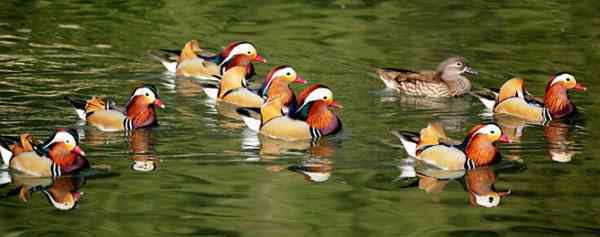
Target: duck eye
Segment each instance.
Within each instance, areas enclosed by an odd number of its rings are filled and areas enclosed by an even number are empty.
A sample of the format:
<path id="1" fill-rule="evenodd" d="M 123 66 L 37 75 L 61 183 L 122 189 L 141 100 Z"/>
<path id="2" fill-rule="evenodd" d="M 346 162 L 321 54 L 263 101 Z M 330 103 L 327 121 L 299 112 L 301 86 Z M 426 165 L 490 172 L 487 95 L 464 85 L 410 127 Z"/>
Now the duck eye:
<path id="1" fill-rule="evenodd" d="M 287 72 L 286 75 L 289 76 L 292 74 L 289 72 Z"/>
<path id="2" fill-rule="evenodd" d="M 461 62 L 457 62 L 456 66 L 457 65 L 458 66 L 462 66 L 462 63 Z"/>
<path id="3" fill-rule="evenodd" d="M 493 129 L 491 132 L 490 130 L 490 134 L 495 134 L 495 131 Z"/>
<path id="4" fill-rule="evenodd" d="M 247 54 L 250 55 L 252 54 L 251 51 L 248 51 Z"/>
<path id="5" fill-rule="evenodd" d="M 492 203 L 493 203 L 494 199 L 493 197 L 489 197 L 489 202 Z"/>
<path id="6" fill-rule="evenodd" d="M 328 100 L 326 99 L 329 97 L 325 96 L 323 98 L 324 100 Z"/>
<path id="7" fill-rule="evenodd" d="M 569 82 L 570 80 L 570 78 L 567 78 L 566 81 Z"/>

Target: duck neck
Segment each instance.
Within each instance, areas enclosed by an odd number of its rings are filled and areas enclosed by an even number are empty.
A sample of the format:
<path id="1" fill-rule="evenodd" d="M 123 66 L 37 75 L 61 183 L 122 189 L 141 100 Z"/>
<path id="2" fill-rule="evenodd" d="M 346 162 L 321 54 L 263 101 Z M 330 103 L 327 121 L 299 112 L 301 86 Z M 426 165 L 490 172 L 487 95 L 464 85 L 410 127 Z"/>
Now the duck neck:
<path id="1" fill-rule="evenodd" d="M 282 101 L 285 106 L 289 106 L 292 102 L 293 98 L 293 92 L 289 86 L 289 83 L 284 81 L 285 80 L 277 79 L 272 80 L 270 83 L 263 93 L 263 96 L 267 96 L 267 98 L 271 98 L 276 96 L 280 96 Z"/>
<path id="2" fill-rule="evenodd" d="M 154 126 L 156 123 L 155 109 L 153 105 L 149 105 L 144 102 L 142 97 L 137 96 L 132 99 L 126 108 L 127 114 L 128 119 L 131 120 L 134 128 L 139 128 L 143 127 Z"/>
<path id="3" fill-rule="evenodd" d="M 73 164 L 75 160 L 77 155 L 74 154 L 69 151 L 64 144 L 60 143 L 55 143 L 48 148 L 48 157 L 52 159 L 52 161 L 58 165 L 60 167 L 65 167 L 69 166 Z"/>
<path id="4" fill-rule="evenodd" d="M 323 135 L 332 134 L 340 130 L 341 128 L 341 123 L 335 114 L 328 109 L 328 105 L 323 101 L 312 102 L 308 111 L 308 116 L 306 120 L 310 127 L 316 128 L 320 130 Z"/>
<path id="5" fill-rule="evenodd" d="M 575 106 L 570 100 L 567 91 L 567 89 L 559 85 L 555 85 L 549 87 L 546 91 L 544 98 L 544 105 L 549 111 L 553 119 L 554 118 L 560 118 L 565 116 L 571 113 L 575 110 Z"/>
<path id="6" fill-rule="evenodd" d="M 482 137 L 476 134 L 474 136 L 466 138 L 463 144 L 464 151 L 468 159 L 472 160 L 476 166 L 484 166 L 489 164 L 493 162 L 497 154 L 497 150 L 493 143 Z"/>

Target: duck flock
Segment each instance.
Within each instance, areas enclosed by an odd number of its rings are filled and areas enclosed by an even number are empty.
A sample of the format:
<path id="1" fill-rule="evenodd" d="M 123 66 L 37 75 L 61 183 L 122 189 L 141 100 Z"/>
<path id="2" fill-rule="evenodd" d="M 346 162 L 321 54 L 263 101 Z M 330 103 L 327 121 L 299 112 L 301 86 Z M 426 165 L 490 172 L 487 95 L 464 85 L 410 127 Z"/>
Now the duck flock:
<path id="1" fill-rule="evenodd" d="M 309 85 L 296 95 L 290 87 L 291 83 L 308 84 L 292 66 L 285 65 L 275 66 L 266 74 L 266 78 L 259 89 L 251 88 L 247 81 L 256 74 L 253 63 L 267 63 L 266 59 L 258 54 L 255 45 L 249 42 L 232 42 L 219 53 L 212 53 L 202 49 L 197 40 L 191 40 L 180 50 L 155 50 L 149 55 L 163 64 L 166 70 L 179 76 L 198 78 L 207 96 L 219 103 L 233 106 L 235 112 L 225 116 L 243 120 L 247 127 L 264 136 L 289 141 L 316 140 L 324 136 L 336 134 L 342 130 L 342 119 L 331 109 L 342 109 L 341 105 L 334 98 L 333 89 L 321 84 Z M 576 109 L 568 94 L 570 90 L 585 91 L 586 87 L 576 81 L 574 75 L 564 72 L 554 74 L 548 82 L 543 98 L 534 97 L 525 88 L 523 78 L 512 78 L 501 85 L 500 89 L 485 89 L 474 91 L 467 76 L 476 74 L 463 57 L 454 56 L 442 61 L 436 70 L 415 71 L 395 68 L 378 68 L 375 72 L 387 87 L 405 95 L 417 97 L 455 97 L 471 95 L 480 99 L 484 106 L 497 115 L 511 116 L 535 124 L 545 124 L 552 120 L 563 118 L 575 113 Z M 495 142 L 512 142 L 497 123 L 481 123 L 470 129 L 465 138 L 457 141 L 447 137 L 442 125 L 431 123 L 420 131 L 405 131 L 395 132 L 409 156 L 440 171 L 464 171 L 488 166 L 498 161 L 501 156 Z M 91 167 L 81 146 L 77 130 L 70 128 L 58 128 L 43 142 L 35 141 L 30 134 L 24 133 L 18 137 L 0 136 L 0 154 L 4 165 L 14 172 L 30 176 L 55 177 L 74 174 Z M 118 105 L 108 97 L 92 96 L 86 99 L 66 97 L 81 120 L 103 132 L 123 132 L 126 136 L 137 129 L 158 126 L 156 108 L 166 108 L 160 98 L 159 91 L 154 85 L 144 84 L 134 89 L 127 103 L 123 106 Z M 489 201 L 481 195 L 475 197 L 482 206 L 491 206 L 482 204 Z"/>

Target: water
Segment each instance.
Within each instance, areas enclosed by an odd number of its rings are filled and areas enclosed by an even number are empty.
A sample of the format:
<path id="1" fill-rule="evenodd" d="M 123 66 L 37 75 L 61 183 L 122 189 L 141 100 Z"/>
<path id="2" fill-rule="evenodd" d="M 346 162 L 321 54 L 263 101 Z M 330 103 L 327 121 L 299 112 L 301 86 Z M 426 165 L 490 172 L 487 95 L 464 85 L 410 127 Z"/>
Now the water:
<path id="1" fill-rule="evenodd" d="M 595 62 L 600 61 L 598 2 L 567 3 L 540 1 L 489 3 L 462 1 L 427 3 L 406 3 L 367 1 L 339 1 L 278 4 L 259 1 L 198 2 L 168 1 L 164 2 L 3 1 L 0 6 L 0 133 L 13 136 L 26 131 L 43 140 L 55 127 L 72 126 L 82 132 L 82 145 L 95 169 L 81 178 L 56 179 L 52 185 L 84 192 L 76 208 L 66 212 L 53 208 L 40 187 L 23 202 L 18 194 L 0 199 L 0 232 L 7 236 L 283 236 L 598 236 L 599 147 L 595 147 L 600 126 L 594 118 L 600 116 L 595 85 L 599 71 Z M 422 99 L 390 95 L 372 72 L 377 65 L 420 69 L 434 68 L 441 59 L 457 53 L 467 58 L 480 75 L 472 80 L 476 87 L 496 87 L 515 74 L 526 78 L 530 92 L 541 96 L 550 73 L 568 70 L 591 89 L 585 94 L 571 94 L 582 114 L 571 121 L 554 122 L 547 127 L 527 126 L 515 143 L 500 146 L 506 160 L 497 168 L 496 191 L 513 191 L 495 208 L 479 208 L 469 203 L 469 191 L 460 181 L 449 181 L 444 188 L 421 190 L 415 180 L 398 179 L 405 154 L 390 130 L 418 130 L 431 121 L 442 122 L 451 137 L 463 138 L 465 131 L 486 117 L 482 105 L 472 96 L 454 99 Z M 221 116 L 193 80 L 164 74 L 162 66 L 148 58 L 148 51 L 157 48 L 178 48 L 191 38 L 199 39 L 202 47 L 217 50 L 231 40 L 251 40 L 271 64 L 257 66 L 259 82 L 273 65 L 290 64 L 309 82 L 329 85 L 345 108 L 339 111 L 345 129 L 341 134 L 315 143 L 284 143 L 254 136 L 238 121 Z M 62 97 L 69 96 L 109 95 L 123 104 L 134 87 L 142 83 L 156 84 L 168 109 L 159 111 L 159 128 L 136 132 L 129 140 L 120 134 L 104 134 L 77 122 L 76 115 Z M 49 186 L 53 180 L 15 180 L 0 190 L 5 194 L 19 184 Z M 312 181 L 301 173 L 300 165 L 316 166 Z M 507 122 L 507 131 L 519 124 Z"/>

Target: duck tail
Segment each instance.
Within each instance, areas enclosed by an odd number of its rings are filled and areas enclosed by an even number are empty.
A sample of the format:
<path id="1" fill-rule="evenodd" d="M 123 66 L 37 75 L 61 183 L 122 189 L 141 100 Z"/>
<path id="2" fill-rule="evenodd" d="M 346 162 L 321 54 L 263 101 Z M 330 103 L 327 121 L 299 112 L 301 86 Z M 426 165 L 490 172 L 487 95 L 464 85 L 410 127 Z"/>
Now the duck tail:
<path id="1" fill-rule="evenodd" d="M 487 109 L 493 109 L 496 103 L 497 97 L 498 99 L 498 90 L 496 89 L 485 89 L 483 90 L 470 92 L 471 95 L 479 99 Z"/>
<path id="2" fill-rule="evenodd" d="M 219 88 L 220 90 L 220 85 L 214 81 L 201 81 L 200 84 L 202 87 L 202 89 L 209 98 L 212 99 L 216 100 L 218 98 Z M 221 78 L 218 76 L 214 75 L 215 78 Z"/>
<path id="3" fill-rule="evenodd" d="M 4 136 L 0 136 L 0 155 L 2 159 L 4 165 L 8 165 L 13 155 L 12 148 L 11 150 L 11 145 L 17 144 L 15 143 L 18 142 L 18 139 L 14 137 Z"/>
<path id="4" fill-rule="evenodd" d="M 102 110 L 106 110 L 110 109 L 110 103 L 105 102 L 105 101 L 98 97 L 93 96 L 90 100 L 84 101 L 86 100 L 76 99 L 68 96 L 64 98 L 73 106 L 78 115 L 81 120 L 86 120 L 87 115 L 96 111 Z"/>
<path id="5" fill-rule="evenodd" d="M 175 73 L 179 58 L 180 52 L 182 51 L 178 50 L 175 50 L 159 49 L 157 50 L 153 50 L 149 52 L 149 56 L 153 59 L 159 62 L 170 72 Z"/>
<path id="6" fill-rule="evenodd" d="M 238 108 L 236 111 L 242 118 L 247 127 L 254 131 L 258 132 L 260 129 L 261 124 L 261 120 L 260 109 L 258 108 Z"/>
<path id="7" fill-rule="evenodd" d="M 403 146 L 408 155 L 412 157 L 416 157 L 417 144 L 420 142 L 419 134 L 417 133 L 405 131 L 393 131 L 392 134 L 399 138 L 402 143 Z"/>

